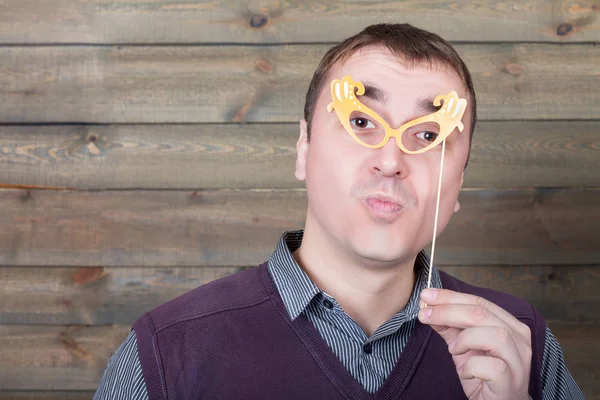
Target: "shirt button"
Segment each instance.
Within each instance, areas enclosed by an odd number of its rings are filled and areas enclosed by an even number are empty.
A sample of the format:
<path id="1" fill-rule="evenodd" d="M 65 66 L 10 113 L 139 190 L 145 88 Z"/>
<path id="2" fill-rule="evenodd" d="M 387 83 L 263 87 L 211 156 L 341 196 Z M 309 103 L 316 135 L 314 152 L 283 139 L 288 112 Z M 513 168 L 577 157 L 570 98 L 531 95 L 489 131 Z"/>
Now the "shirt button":
<path id="1" fill-rule="evenodd" d="M 363 351 L 367 354 L 371 354 L 372 352 L 372 344 L 370 343 L 368 343 L 363 346 Z"/>
<path id="2" fill-rule="evenodd" d="M 334 306 L 332 302 L 331 301 L 326 299 L 326 300 L 323 301 L 324 308 L 325 306 L 326 308 L 332 310 Z"/>

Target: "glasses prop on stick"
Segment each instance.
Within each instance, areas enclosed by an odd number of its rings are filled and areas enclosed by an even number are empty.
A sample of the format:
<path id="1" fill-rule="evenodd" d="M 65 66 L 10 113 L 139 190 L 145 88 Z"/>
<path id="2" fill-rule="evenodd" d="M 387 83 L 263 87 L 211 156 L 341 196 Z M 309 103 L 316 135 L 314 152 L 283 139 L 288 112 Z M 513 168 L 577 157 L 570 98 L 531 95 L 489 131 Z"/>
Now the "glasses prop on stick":
<path id="1" fill-rule="evenodd" d="M 432 113 L 415 119 L 404 124 L 397 129 L 391 128 L 387 122 L 374 111 L 362 103 L 358 97 L 365 94 L 365 86 L 360 82 L 355 81 L 348 74 L 341 79 L 334 79 L 331 83 L 331 95 L 332 101 L 327 108 L 328 112 L 335 111 L 342 125 L 348 133 L 352 137 L 362 146 L 375 149 L 383 147 L 393 137 L 401 150 L 408 154 L 422 154 L 442 144 L 437 195 L 436 202 L 431 255 L 428 270 L 428 278 L 427 287 L 431 287 L 431 278 L 437 232 L 437 228 L 446 139 L 455 129 L 463 132 L 464 126 L 461 121 L 467 106 L 467 99 L 461 99 L 455 91 L 438 95 L 433 101 L 433 106 L 439 109 Z"/>

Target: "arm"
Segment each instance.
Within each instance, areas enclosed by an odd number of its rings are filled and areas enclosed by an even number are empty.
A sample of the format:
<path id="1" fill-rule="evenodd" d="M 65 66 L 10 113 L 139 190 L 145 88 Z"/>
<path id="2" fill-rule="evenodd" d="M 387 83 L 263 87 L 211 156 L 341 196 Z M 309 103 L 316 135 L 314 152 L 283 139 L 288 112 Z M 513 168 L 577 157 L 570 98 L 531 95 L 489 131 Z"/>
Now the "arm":
<path id="1" fill-rule="evenodd" d="M 544 399 L 560 400 L 571 399 L 580 400 L 586 399 L 583 393 L 571 375 L 566 366 L 561 346 L 559 344 L 548 327 L 546 330 L 546 338 L 542 366 L 542 379 Z"/>
<path id="2" fill-rule="evenodd" d="M 111 400 L 115 399 L 124 400 L 148 400 L 148 396 L 140 362 L 138 355 L 137 340 L 134 330 L 132 330 L 111 358 L 102 378 L 95 394 L 92 400 Z"/>

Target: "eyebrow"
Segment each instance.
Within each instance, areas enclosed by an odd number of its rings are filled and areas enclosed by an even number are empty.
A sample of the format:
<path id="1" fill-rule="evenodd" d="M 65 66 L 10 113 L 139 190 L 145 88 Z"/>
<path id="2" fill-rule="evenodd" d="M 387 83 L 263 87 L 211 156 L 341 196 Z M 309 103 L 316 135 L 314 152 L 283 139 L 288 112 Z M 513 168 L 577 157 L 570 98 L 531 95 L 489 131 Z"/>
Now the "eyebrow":
<path id="1" fill-rule="evenodd" d="M 382 90 L 375 86 L 371 84 L 365 83 L 363 83 L 365 90 L 364 94 L 361 96 L 367 97 L 384 104 L 387 104 L 389 99 L 388 98 L 387 94 Z"/>
<path id="2" fill-rule="evenodd" d="M 363 96 L 384 104 L 388 104 L 389 100 L 387 93 L 381 89 L 374 85 L 369 83 L 363 83 L 365 90 Z M 418 102 L 418 106 L 417 110 L 421 111 L 425 111 L 430 113 L 434 113 L 438 111 L 442 106 L 438 107 L 433 104 L 433 99 L 422 99 Z"/>
<path id="3" fill-rule="evenodd" d="M 419 101 L 419 109 L 422 110 L 427 111 L 430 113 L 434 113 L 438 111 L 441 107 L 441 105 L 439 106 L 435 106 L 434 103 L 434 99 L 423 99 Z"/>

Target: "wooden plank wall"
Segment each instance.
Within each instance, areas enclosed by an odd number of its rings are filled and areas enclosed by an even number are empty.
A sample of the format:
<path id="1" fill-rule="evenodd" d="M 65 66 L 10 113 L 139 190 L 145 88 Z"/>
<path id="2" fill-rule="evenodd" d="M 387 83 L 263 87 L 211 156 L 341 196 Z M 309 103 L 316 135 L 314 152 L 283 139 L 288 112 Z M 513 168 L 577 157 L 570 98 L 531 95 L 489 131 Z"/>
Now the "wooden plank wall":
<path id="1" fill-rule="evenodd" d="M 141 313 L 201 284 L 256 264 L 268 256 L 282 231 L 302 227 L 306 202 L 302 185 L 293 178 L 297 124 L 312 71 L 328 47 L 373 22 L 408 22 L 433 31 L 453 42 L 472 72 L 479 100 L 480 115 L 459 212 L 439 240 L 439 267 L 474 284 L 500 289 L 528 300 L 542 311 L 562 345 L 569 368 L 589 398 L 600 398 L 600 291 L 600 45 L 600 1 L 531 0 L 527 1 L 315 1 L 5 0 L 0 2 L 0 185 L 0 318 L 0 399 L 90 399 L 112 352 L 127 334 L 130 325 Z"/>

